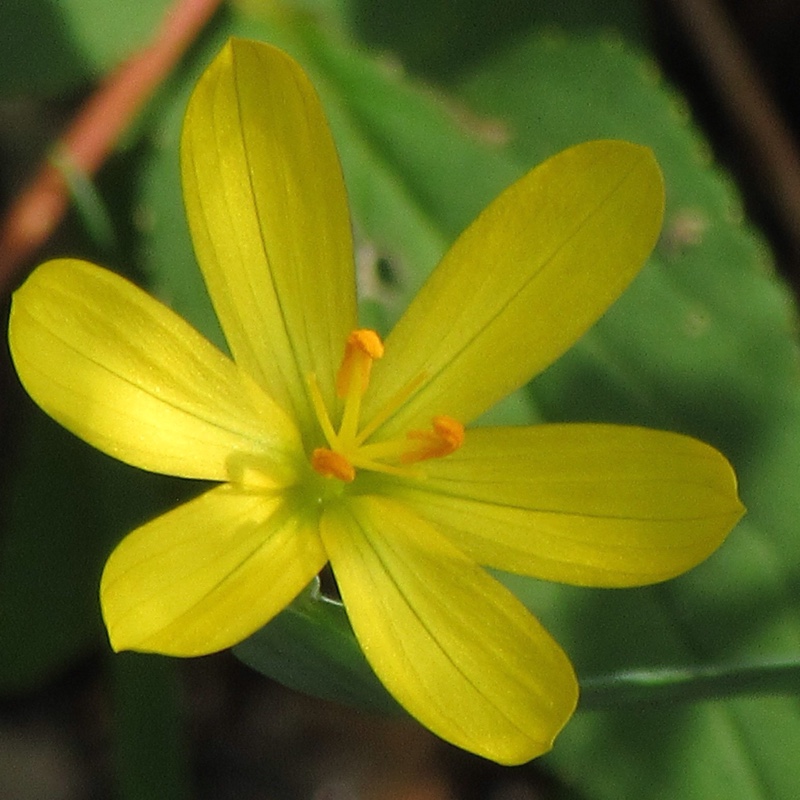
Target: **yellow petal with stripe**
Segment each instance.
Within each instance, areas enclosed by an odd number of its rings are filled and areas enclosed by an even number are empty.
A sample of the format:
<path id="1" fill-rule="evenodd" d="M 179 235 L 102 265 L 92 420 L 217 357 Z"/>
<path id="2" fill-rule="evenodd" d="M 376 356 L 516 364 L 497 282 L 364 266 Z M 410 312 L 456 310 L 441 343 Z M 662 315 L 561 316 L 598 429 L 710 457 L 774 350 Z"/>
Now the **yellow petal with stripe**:
<path id="1" fill-rule="evenodd" d="M 327 560 L 315 526 L 288 511 L 280 497 L 224 484 L 157 518 L 129 534 L 110 555 L 103 572 L 100 591 L 103 615 L 113 648 L 150 651 L 177 656 L 197 656 L 230 647 L 248 637 L 288 605 L 315 576 Z"/>
<path id="2" fill-rule="evenodd" d="M 283 483 L 290 479 L 301 452 L 298 432 L 284 413 L 242 370 L 173 312 L 122 277 L 83 261 L 64 259 L 40 265 L 14 295 L 9 326 L 10 349 L 19 377 L 31 397 L 60 424 L 101 451 L 142 469 L 193 478 L 227 480 L 249 465 L 260 472 L 260 483 Z"/>
<path id="3" fill-rule="evenodd" d="M 570 663 L 561 649 L 517 598 L 447 542 L 440 533 L 401 504 L 385 498 L 365 495 L 324 511 L 320 529 L 352 626 L 367 658 L 381 681 L 400 703 L 427 728 L 453 744 L 504 764 L 520 764 L 550 749 L 553 740 L 573 712 L 577 699 L 577 683 Z"/>
<path id="4" fill-rule="evenodd" d="M 466 424 L 549 365 L 571 346 L 615 301 L 645 263 L 660 233 L 664 199 L 661 173 L 650 149 L 621 141 L 595 141 L 569 148 L 540 165 L 507 189 L 483 211 L 456 241 L 386 340 L 385 357 L 375 365 L 372 390 L 364 399 L 363 416 L 367 420 L 419 374 L 426 377 L 421 389 L 391 417 L 378 436 L 393 436 L 412 428 L 426 427 L 434 415 L 449 415 Z"/>
<path id="5" fill-rule="evenodd" d="M 427 479 L 397 489 L 398 495 L 421 515 L 446 529 L 452 542 L 481 564 L 544 579 L 579 585 L 619 587 L 641 585 L 669 579 L 692 568 L 718 548 L 743 513 L 732 467 L 718 451 L 695 439 L 673 433 L 612 425 L 571 424 L 469 430 L 463 448 L 449 457 L 426 463 Z"/>
<path id="6" fill-rule="evenodd" d="M 267 44 L 236 39 L 230 40 L 197 83 L 186 113 L 181 144 L 181 161 L 185 203 L 196 254 L 233 357 L 298 421 L 303 432 L 312 425 L 313 413 L 307 394 L 307 376 L 314 372 L 329 408 L 334 403 L 335 372 L 341 360 L 346 337 L 356 324 L 355 285 L 351 229 L 343 178 L 334 145 L 317 96 L 306 75 L 290 57 Z"/>

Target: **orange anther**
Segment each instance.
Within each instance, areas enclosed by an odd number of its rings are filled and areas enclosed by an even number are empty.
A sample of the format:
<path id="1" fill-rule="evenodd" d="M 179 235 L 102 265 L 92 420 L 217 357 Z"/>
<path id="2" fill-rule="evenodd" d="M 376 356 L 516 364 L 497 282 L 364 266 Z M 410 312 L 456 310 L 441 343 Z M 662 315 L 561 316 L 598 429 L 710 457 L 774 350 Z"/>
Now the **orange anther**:
<path id="1" fill-rule="evenodd" d="M 456 420 L 448 416 L 441 415 L 433 418 L 432 423 L 433 429 L 447 449 L 447 454 L 451 453 L 460 448 L 464 442 L 465 434 L 464 426 Z"/>
<path id="2" fill-rule="evenodd" d="M 357 390 L 362 396 L 368 385 L 373 360 L 383 357 L 384 348 L 381 338 L 373 329 L 357 329 L 350 333 L 346 342 L 345 351 L 342 362 L 337 375 L 337 393 L 339 397 L 346 398 L 354 388 L 353 384 L 354 379 L 358 380 Z"/>
<path id="3" fill-rule="evenodd" d="M 356 472 L 351 463 L 342 454 L 326 448 L 316 448 L 313 452 L 311 458 L 311 464 L 314 470 L 324 477 L 332 478 L 336 478 L 345 482 L 353 482 Z"/>
<path id="4" fill-rule="evenodd" d="M 460 448 L 463 443 L 465 435 L 464 426 L 456 420 L 447 416 L 435 416 L 432 421 L 432 430 L 410 431 L 406 437 L 413 442 L 412 446 L 400 456 L 401 463 L 408 464 L 448 455 Z"/>

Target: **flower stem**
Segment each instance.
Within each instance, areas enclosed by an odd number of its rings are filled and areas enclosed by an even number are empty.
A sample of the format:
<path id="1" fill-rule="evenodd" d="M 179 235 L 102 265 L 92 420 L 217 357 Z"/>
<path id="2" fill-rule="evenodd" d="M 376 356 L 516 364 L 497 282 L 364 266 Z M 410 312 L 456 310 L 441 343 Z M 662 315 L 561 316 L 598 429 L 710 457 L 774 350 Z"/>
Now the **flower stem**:
<path id="1" fill-rule="evenodd" d="M 106 78 L 97 90 L 79 110 L 75 118 L 40 166 L 33 178 L 13 203 L 0 227 L 0 295 L 5 293 L 15 273 L 51 235 L 67 210 L 69 194 L 67 182 L 56 161 L 69 164 L 71 170 L 87 175 L 93 175 L 108 156 L 119 138 L 145 103 L 168 74 L 220 5 L 222 0 L 177 0 L 167 13 L 152 42 L 131 57 Z"/>
<path id="2" fill-rule="evenodd" d="M 721 699 L 743 695 L 800 695 L 800 663 L 796 660 L 761 663 L 628 671 L 581 679 L 580 710 L 586 711 L 610 708 L 628 704 L 653 705 Z"/>
<path id="3" fill-rule="evenodd" d="M 187 753 L 182 728 L 180 704 L 180 685 L 177 661 L 160 656 L 131 653 L 120 653 L 112 657 L 115 742 L 115 756 L 116 796 L 123 800 L 187 800 L 190 796 Z"/>

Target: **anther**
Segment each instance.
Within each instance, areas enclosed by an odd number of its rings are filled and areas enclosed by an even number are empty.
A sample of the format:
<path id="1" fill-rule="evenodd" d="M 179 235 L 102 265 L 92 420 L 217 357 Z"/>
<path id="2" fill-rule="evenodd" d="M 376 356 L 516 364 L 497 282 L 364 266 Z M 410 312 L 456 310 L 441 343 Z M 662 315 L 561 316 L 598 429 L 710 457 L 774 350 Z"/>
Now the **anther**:
<path id="1" fill-rule="evenodd" d="M 311 458 L 311 465 L 316 472 L 325 477 L 338 479 L 345 482 L 353 482 L 356 473 L 355 469 L 346 457 L 335 451 L 325 448 L 316 448 L 313 452 Z"/>
<path id="2" fill-rule="evenodd" d="M 432 418 L 432 430 L 416 430 L 408 432 L 407 437 L 414 444 L 399 457 L 402 464 L 409 464 L 428 459 L 443 457 L 457 451 L 462 445 L 465 437 L 464 426 L 459 422 L 451 417 L 442 415 Z"/>
<path id="3" fill-rule="evenodd" d="M 373 329 L 357 329 L 350 333 L 346 342 L 344 356 L 337 375 L 336 391 L 340 398 L 346 398 L 355 389 L 361 396 L 365 393 L 367 388 L 373 361 L 382 357 L 384 352 L 384 347 L 380 337 Z"/>

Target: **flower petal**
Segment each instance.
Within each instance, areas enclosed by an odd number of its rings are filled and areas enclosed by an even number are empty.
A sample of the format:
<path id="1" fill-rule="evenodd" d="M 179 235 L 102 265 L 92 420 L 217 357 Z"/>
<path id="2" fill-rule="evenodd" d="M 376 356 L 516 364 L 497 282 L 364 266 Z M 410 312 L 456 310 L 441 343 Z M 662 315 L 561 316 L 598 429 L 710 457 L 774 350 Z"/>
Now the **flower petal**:
<path id="1" fill-rule="evenodd" d="M 417 393 L 385 424 L 380 435 L 391 436 L 408 429 L 428 425 L 432 416 L 446 414 L 466 424 L 554 361 L 584 333 L 620 295 L 647 259 L 659 235 L 664 203 L 661 173 L 649 148 L 618 141 L 595 141 L 572 147 L 540 165 L 503 192 L 459 237 L 388 337 L 384 359 L 375 366 L 372 391 L 364 400 L 363 415 L 368 419 L 420 373 L 428 379 Z"/>
<path id="2" fill-rule="evenodd" d="M 300 67 L 284 53 L 265 44 L 234 39 L 226 45 L 198 82 L 186 112 L 181 147 L 182 174 L 186 207 L 196 253 L 215 308 L 235 360 L 287 409 L 300 418 L 303 431 L 314 415 L 307 397 L 307 375 L 315 373 L 326 401 L 333 403 L 335 374 L 342 357 L 345 339 L 356 323 L 355 286 L 351 230 L 345 188 L 335 148 L 316 93 Z"/>
<path id="3" fill-rule="evenodd" d="M 214 480 L 229 480 L 238 463 L 258 466 L 269 477 L 280 480 L 279 474 L 291 469 L 300 447 L 297 432 L 284 413 L 230 360 L 209 343 L 175 313 L 120 276 L 85 262 L 64 259 L 49 262 L 36 269 L 14 296 L 9 327 L 10 349 L 21 381 L 32 398 L 59 423 L 100 450 L 137 467 L 163 473 Z"/>
<path id="4" fill-rule="evenodd" d="M 321 532 L 351 623 L 370 664 L 390 692 L 417 719 L 441 737 L 465 749 L 505 764 L 522 763 L 550 749 L 554 738 L 572 714 L 577 700 L 577 685 L 571 665 L 560 647 L 512 594 L 453 547 L 438 532 L 399 503 L 377 496 L 361 496 L 323 513 Z"/>
<path id="5" fill-rule="evenodd" d="M 422 516 L 442 526 L 456 545 L 477 562 L 508 571 L 571 584 L 616 587 L 642 585 L 675 577 L 701 562 L 719 546 L 745 510 L 737 497 L 735 474 L 726 459 L 712 447 L 689 437 L 667 432 L 611 425 L 572 424 L 511 428 L 476 429 L 468 431 L 464 447 L 452 455 L 426 464 L 426 480 L 396 490 Z"/>
<path id="6" fill-rule="evenodd" d="M 132 531 L 109 557 L 101 581 L 102 611 L 114 650 L 130 649 L 179 656 L 194 656 L 218 651 L 244 640 L 289 604 L 320 570 L 327 560 L 315 526 L 290 513 L 280 496 L 243 490 L 224 484 Z"/>

